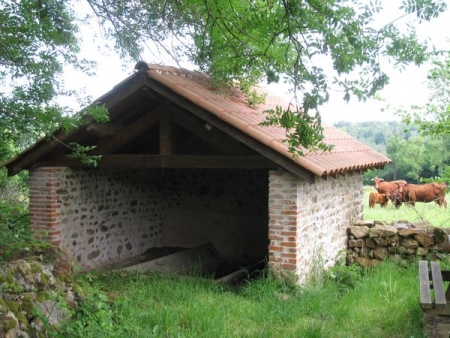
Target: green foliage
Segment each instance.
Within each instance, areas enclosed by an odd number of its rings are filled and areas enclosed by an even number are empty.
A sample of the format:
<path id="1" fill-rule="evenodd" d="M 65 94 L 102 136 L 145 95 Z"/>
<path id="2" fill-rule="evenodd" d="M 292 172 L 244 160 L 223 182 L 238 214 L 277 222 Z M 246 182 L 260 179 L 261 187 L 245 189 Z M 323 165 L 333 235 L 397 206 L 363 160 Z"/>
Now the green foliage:
<path id="1" fill-rule="evenodd" d="M 363 270 L 359 265 L 355 264 L 348 266 L 344 263 L 339 263 L 329 269 L 327 273 L 328 278 L 334 283 L 335 283 L 338 289 L 342 292 L 347 292 L 355 288 L 362 279 L 363 277 Z"/>
<path id="2" fill-rule="evenodd" d="M 87 165 L 91 166 L 96 167 L 102 156 L 100 155 L 89 155 L 90 151 L 96 148 L 96 146 L 83 146 L 79 144 L 75 143 L 70 143 L 70 147 L 72 151 L 73 152 L 68 155 L 67 156 L 71 158 L 76 159 Z"/>
<path id="3" fill-rule="evenodd" d="M 111 303 L 107 296 L 102 292 L 93 288 L 92 288 L 89 295 L 83 298 L 73 315 L 74 319 L 62 326 L 59 330 L 55 330 L 50 336 L 59 338 L 70 337 L 93 337 L 112 337 L 116 336 L 117 330 L 114 326 L 114 316 Z"/>
<path id="4" fill-rule="evenodd" d="M 397 114 L 400 115 L 405 123 L 417 125 L 419 130 L 422 135 L 427 135 L 435 137 L 439 137 L 450 133 L 450 95 L 448 89 L 450 85 L 450 53 L 448 51 L 439 57 L 435 57 L 433 61 L 433 68 L 428 72 L 427 81 L 428 88 L 431 94 L 427 102 L 424 106 L 418 106 L 414 105 L 408 110 L 402 109 L 397 111 Z"/>
<path id="5" fill-rule="evenodd" d="M 367 171 L 364 176 L 364 184 L 369 185 L 373 185 L 371 181 L 375 176 L 381 177 L 388 181 L 400 179 L 404 179 L 412 183 L 418 183 L 425 180 L 439 177 L 448 184 L 450 183 L 450 173 L 448 169 L 450 162 L 450 136 L 446 135 L 442 135 L 433 137 L 420 135 L 419 129 L 413 124 L 407 125 L 403 122 L 392 121 L 388 122 L 380 122 L 364 122 L 360 123 L 340 122 L 335 124 L 335 126 L 364 143 L 389 157 L 394 161 L 382 170 Z"/>
<path id="6" fill-rule="evenodd" d="M 401 67 L 410 63 L 421 65 L 430 55 L 426 42 L 419 42 L 414 27 L 409 25 L 405 30 L 399 29 L 395 20 L 377 30 L 373 28 L 376 15 L 382 11 L 381 2 L 351 1 L 251 1 L 237 0 L 225 1 L 195 0 L 187 2 L 165 1 L 109 2 L 90 0 L 89 4 L 99 19 L 106 36 L 115 39 L 117 47 L 123 56 L 128 55 L 139 61 L 145 45 L 150 41 L 159 49 L 164 51 L 178 62 L 187 58 L 205 72 L 224 83 L 238 83 L 243 88 L 248 88 L 262 81 L 277 82 L 281 78 L 291 86 L 295 109 L 287 111 L 283 114 L 294 116 L 283 127 L 288 128 L 290 149 L 299 153 L 319 143 L 319 149 L 324 150 L 321 135 L 320 120 L 315 113 L 324 102 L 328 101 L 331 82 L 340 86 L 347 101 L 353 96 L 361 100 L 373 95 L 388 83 L 389 78 L 379 61 L 381 55 Z M 407 13 L 415 12 L 420 20 L 429 20 L 446 9 L 446 3 L 429 0 L 411 0 L 403 3 L 401 9 Z M 317 66 L 322 59 L 327 59 L 333 67 L 336 76 L 331 80 L 329 72 Z M 277 110 L 274 106 L 266 123 L 277 123 L 287 119 L 278 118 Z M 173 39 L 178 43 L 167 45 L 167 39 Z M 309 117 L 311 110 L 316 118 Z"/>
<path id="7" fill-rule="evenodd" d="M 0 201 L 0 224 L 2 235 L 0 241 L 0 245 L 8 244 L 13 240 L 26 240 L 30 239 L 28 205 L 24 204 L 15 203 L 8 201 Z"/>
<path id="8" fill-rule="evenodd" d="M 300 286 L 263 272 L 260 278 L 250 281 L 241 287 L 232 289 L 202 278 L 181 276 L 164 276 L 159 274 L 113 273 L 89 274 L 82 284 L 85 291 L 92 296 L 83 299 L 88 303 L 81 305 L 79 314 L 59 331 L 59 336 L 86 337 L 264 337 L 425 337 L 422 326 L 422 313 L 418 304 L 417 270 L 416 263 L 401 265 L 386 260 L 381 266 L 363 271 L 356 267 L 339 266 L 330 273 L 335 277 L 329 278 L 319 287 L 312 285 Z M 110 296 L 109 300 L 104 298 L 105 292 Z"/>
<path id="9" fill-rule="evenodd" d="M 61 108 L 52 101 L 58 94 L 62 94 L 60 75 L 65 64 L 70 64 L 76 67 L 89 63 L 83 60 L 78 60 L 76 56 L 79 51 L 77 40 L 75 36 L 77 29 L 74 11 L 69 3 L 59 0 L 46 0 L 42 1 L 30 0 L 19 1 L 5 0 L 0 6 L 0 137 L 3 141 L 1 148 L 5 146 L 9 149 L 1 149 L 0 152 L 15 153 L 56 128 L 61 114 Z"/>
<path id="10" fill-rule="evenodd" d="M 396 19 L 377 30 L 373 29 L 376 15 L 382 12 L 382 2 L 349 1 L 250 1 L 239 0 L 225 1 L 195 0 L 187 2 L 170 0 L 133 1 L 129 2 L 89 0 L 88 3 L 95 14 L 106 38 L 112 38 L 120 55 L 140 60 L 144 47 L 150 42 L 179 62 L 187 59 L 212 76 L 213 81 L 224 84 L 238 84 L 248 96 L 249 105 L 258 104 L 262 99 L 249 89 L 261 81 L 276 82 L 282 78 L 290 85 L 295 109 L 280 112 L 276 106 L 270 110 L 265 124 L 279 124 L 287 130 L 289 148 L 295 154 L 303 154 L 307 150 L 327 151 L 330 147 L 324 144 L 319 109 L 328 99 L 331 85 L 339 85 L 345 100 L 353 96 L 361 100 L 373 95 L 388 83 L 388 77 L 379 61 L 381 55 L 401 67 L 410 63 L 421 64 L 431 56 L 426 42 L 419 42 L 413 25 L 401 30 Z M 89 74 L 93 63 L 79 58 L 78 28 L 86 18 L 77 16 L 74 11 L 77 1 L 47 0 L 30 0 L 18 1 L 6 0 L 0 6 L 0 73 L 2 81 L 0 87 L 0 155 L 6 159 L 62 125 L 63 129 L 72 128 L 80 123 L 83 113 L 71 121 L 61 117 L 68 115 L 52 100 L 59 95 L 74 95 L 65 89 L 59 77 L 64 66 L 69 65 Z M 430 20 L 446 9 L 446 3 L 429 0 L 404 0 L 401 9 L 406 13 L 416 13 L 418 20 Z M 317 66 L 326 58 L 334 69 L 334 75 Z M 96 121 L 98 111 L 96 107 L 89 112 Z M 171 37 L 176 43 L 166 44 Z"/>
<path id="11" fill-rule="evenodd" d="M 305 113 L 300 112 L 295 113 L 290 110 L 284 110 L 282 107 L 278 106 L 273 110 L 268 110 L 264 112 L 267 114 L 266 120 L 261 124 L 266 126 L 273 125 L 277 125 L 284 128 L 288 137 L 284 142 L 288 143 L 288 149 L 295 155 L 303 156 L 306 150 L 318 150 L 327 151 L 332 149 L 332 145 L 329 145 L 323 142 L 324 137 L 322 131 L 321 119 L 319 114 L 317 114 L 313 117 Z"/>
<path id="12" fill-rule="evenodd" d="M 266 98 L 267 94 L 265 94 L 261 95 L 256 92 L 258 91 L 253 90 L 246 93 L 245 93 L 247 97 L 247 102 L 251 107 L 255 107 L 259 104 L 260 104 L 264 103 Z"/>
<path id="13" fill-rule="evenodd" d="M 15 242 L 26 242 L 32 240 L 32 236 L 29 226 L 29 216 L 28 205 L 26 197 L 28 192 L 27 185 L 27 175 L 22 174 L 10 179 L 6 179 L 6 170 L 2 169 L 0 173 L 3 177 L 0 181 L 0 232 L 3 234 L 0 237 L 0 248 L 3 248 Z"/>

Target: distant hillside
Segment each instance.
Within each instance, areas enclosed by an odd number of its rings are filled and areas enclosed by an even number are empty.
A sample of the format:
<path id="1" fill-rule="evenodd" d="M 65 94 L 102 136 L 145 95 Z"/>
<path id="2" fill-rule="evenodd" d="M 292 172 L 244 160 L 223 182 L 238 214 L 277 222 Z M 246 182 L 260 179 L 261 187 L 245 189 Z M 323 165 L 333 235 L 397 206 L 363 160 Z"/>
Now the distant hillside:
<path id="1" fill-rule="evenodd" d="M 383 154 L 386 154 L 386 146 L 390 138 L 397 135 L 407 140 L 418 135 L 417 129 L 413 126 L 406 126 L 404 123 L 396 121 L 380 122 L 375 121 L 354 123 L 343 121 L 333 124 L 335 127 L 345 132 L 360 141 L 368 145 L 377 151 Z"/>

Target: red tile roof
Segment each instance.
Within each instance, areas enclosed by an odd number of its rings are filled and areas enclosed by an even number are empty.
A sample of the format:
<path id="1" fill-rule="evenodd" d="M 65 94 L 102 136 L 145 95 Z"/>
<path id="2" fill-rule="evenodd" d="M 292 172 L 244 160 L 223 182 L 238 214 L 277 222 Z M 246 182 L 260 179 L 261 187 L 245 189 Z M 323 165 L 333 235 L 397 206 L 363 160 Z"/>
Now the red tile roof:
<path id="1" fill-rule="evenodd" d="M 325 143 L 335 145 L 331 151 L 305 152 L 305 156 L 294 156 L 289 152 L 287 144 L 281 141 L 286 140 L 286 131 L 282 128 L 273 126 L 267 127 L 259 125 L 265 120 L 265 110 L 273 108 L 277 105 L 287 107 L 288 103 L 284 100 L 269 93 L 264 104 L 254 108 L 247 105 L 244 95 L 237 90 L 231 90 L 226 93 L 211 87 L 208 76 L 199 72 L 172 67 L 144 63 L 140 62 L 135 67 L 141 71 L 146 71 L 149 77 L 168 87 L 175 92 L 218 117 L 222 120 L 235 127 L 287 157 L 309 171 L 319 176 L 333 175 L 348 171 L 380 168 L 393 161 L 343 132 L 332 126 L 322 123 L 324 129 Z"/>

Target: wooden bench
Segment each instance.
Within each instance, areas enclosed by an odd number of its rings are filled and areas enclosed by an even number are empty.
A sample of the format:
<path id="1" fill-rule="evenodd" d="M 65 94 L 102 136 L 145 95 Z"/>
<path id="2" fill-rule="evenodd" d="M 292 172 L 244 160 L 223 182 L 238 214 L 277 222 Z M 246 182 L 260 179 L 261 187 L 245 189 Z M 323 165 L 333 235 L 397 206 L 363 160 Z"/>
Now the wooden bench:
<path id="1" fill-rule="evenodd" d="M 444 282 L 450 281 L 450 271 L 442 270 L 441 269 L 439 262 L 433 261 L 429 262 L 425 261 L 419 261 L 420 298 L 420 305 L 423 311 L 428 314 L 445 315 L 450 316 L 450 285 L 445 292 L 444 288 Z"/>

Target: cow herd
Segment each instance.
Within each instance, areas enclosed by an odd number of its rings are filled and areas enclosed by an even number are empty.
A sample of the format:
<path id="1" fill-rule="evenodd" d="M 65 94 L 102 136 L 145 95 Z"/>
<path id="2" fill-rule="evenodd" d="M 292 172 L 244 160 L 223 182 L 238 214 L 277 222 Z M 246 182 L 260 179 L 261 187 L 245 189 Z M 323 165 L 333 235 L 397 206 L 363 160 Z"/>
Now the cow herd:
<path id="1" fill-rule="evenodd" d="M 387 182 L 380 178 L 376 177 L 371 181 L 374 181 L 374 185 L 378 192 L 371 192 L 369 195 L 369 207 L 372 208 L 379 203 L 382 207 L 387 206 L 389 199 L 395 207 L 398 208 L 404 203 L 408 205 L 415 206 L 415 202 L 434 202 L 441 207 L 447 208 L 447 204 L 445 196 L 446 183 L 410 184 L 403 180 L 400 180 Z"/>

